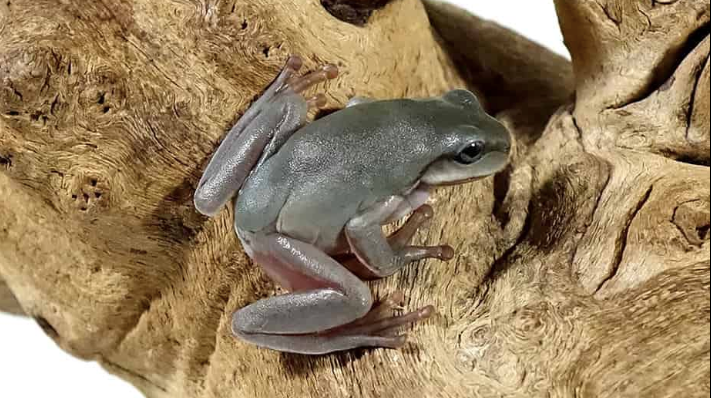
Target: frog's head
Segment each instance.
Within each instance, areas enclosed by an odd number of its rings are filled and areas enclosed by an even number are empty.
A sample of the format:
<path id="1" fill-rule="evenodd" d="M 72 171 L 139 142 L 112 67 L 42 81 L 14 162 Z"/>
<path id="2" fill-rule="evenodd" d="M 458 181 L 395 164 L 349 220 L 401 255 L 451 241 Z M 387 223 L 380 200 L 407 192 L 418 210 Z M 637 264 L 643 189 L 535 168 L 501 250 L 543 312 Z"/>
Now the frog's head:
<path id="1" fill-rule="evenodd" d="M 421 181 L 429 185 L 448 185 L 459 184 L 490 176 L 504 169 L 508 163 L 510 153 L 512 145 L 512 137 L 509 131 L 497 120 L 485 112 L 475 95 L 466 90 L 451 90 L 438 100 L 441 105 L 447 108 L 446 115 L 447 121 L 440 124 L 437 135 L 441 137 L 442 152 L 441 156 L 427 167 L 422 176 Z"/>

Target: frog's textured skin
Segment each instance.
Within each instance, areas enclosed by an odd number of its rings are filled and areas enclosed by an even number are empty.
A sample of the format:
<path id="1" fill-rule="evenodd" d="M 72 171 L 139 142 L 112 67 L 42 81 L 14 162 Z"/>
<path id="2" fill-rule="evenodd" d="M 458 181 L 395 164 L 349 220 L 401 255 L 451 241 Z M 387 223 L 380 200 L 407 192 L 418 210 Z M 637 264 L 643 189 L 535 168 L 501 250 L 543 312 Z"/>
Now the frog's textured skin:
<path id="1" fill-rule="evenodd" d="M 194 197 L 195 206 L 202 214 L 213 215 L 235 196 L 235 229 L 249 255 L 278 283 L 291 293 L 264 299 L 237 311 L 233 317 L 233 332 L 242 339 L 271 349 L 308 354 L 321 354 L 363 346 L 400 347 L 406 338 L 396 333 L 398 327 L 427 318 L 434 309 L 430 306 L 400 316 L 388 316 L 389 310 L 400 305 L 405 298 L 397 291 L 374 308 L 371 292 L 361 278 L 390 276 L 409 262 L 427 258 L 450 259 L 454 251 L 448 246 L 421 247 L 407 245 L 416 231 L 433 213 L 426 203 L 430 186 L 463 183 L 491 175 L 506 167 L 511 146 L 511 135 L 499 122 L 485 113 L 474 95 L 464 90 L 453 90 L 438 98 L 377 101 L 357 96 L 343 109 L 311 123 L 305 121 L 309 107 L 322 106 L 326 98 L 321 94 L 306 100 L 300 93 L 318 82 L 337 77 L 337 69 L 330 64 L 302 77 L 296 76 L 302 60 L 292 56 L 278 77 L 229 132 L 207 166 Z M 410 213 L 410 219 L 395 235 L 385 238 L 380 227 Z M 333 256 L 343 257 L 339 263 Z"/>

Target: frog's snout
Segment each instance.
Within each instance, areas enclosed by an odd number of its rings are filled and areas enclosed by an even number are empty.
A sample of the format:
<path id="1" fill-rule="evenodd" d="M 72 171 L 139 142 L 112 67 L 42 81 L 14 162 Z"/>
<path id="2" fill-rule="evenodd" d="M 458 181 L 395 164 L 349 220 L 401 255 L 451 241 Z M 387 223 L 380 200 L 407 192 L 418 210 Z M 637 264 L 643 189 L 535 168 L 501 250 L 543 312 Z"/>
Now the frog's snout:
<path id="1" fill-rule="evenodd" d="M 498 134 L 494 135 L 497 137 L 494 141 L 493 149 L 502 153 L 508 156 L 511 152 L 513 144 L 513 135 L 504 125 L 499 123 L 498 128 Z"/>

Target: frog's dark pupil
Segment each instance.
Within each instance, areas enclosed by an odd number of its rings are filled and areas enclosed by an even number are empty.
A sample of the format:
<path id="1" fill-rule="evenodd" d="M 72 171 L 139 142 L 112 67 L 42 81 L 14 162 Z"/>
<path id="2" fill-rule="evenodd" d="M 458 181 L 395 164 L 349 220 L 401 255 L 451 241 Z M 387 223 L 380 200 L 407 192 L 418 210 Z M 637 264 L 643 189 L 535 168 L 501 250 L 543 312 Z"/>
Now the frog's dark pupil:
<path id="1" fill-rule="evenodd" d="M 484 145 L 482 141 L 477 141 L 472 143 L 462 150 L 458 155 L 456 160 L 461 163 L 466 164 L 470 164 L 476 162 L 480 158 L 484 151 Z"/>

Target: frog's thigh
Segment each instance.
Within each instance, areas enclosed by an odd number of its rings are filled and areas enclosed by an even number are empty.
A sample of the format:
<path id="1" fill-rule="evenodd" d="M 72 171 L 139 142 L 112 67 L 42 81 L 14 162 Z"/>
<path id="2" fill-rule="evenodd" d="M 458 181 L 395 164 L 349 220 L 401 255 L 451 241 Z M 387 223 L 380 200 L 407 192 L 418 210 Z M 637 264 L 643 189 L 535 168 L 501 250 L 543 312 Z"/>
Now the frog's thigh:
<path id="1" fill-rule="evenodd" d="M 274 339 L 264 337 L 264 335 L 286 335 L 314 333 L 340 326 L 355 320 L 367 314 L 372 304 L 371 292 L 366 284 L 330 257 L 312 245 L 278 234 L 255 234 L 249 237 L 251 250 L 255 260 L 263 266 L 268 274 L 294 292 L 261 300 L 237 311 L 234 315 L 232 324 L 234 333 L 245 340 L 261 345 Z"/>

